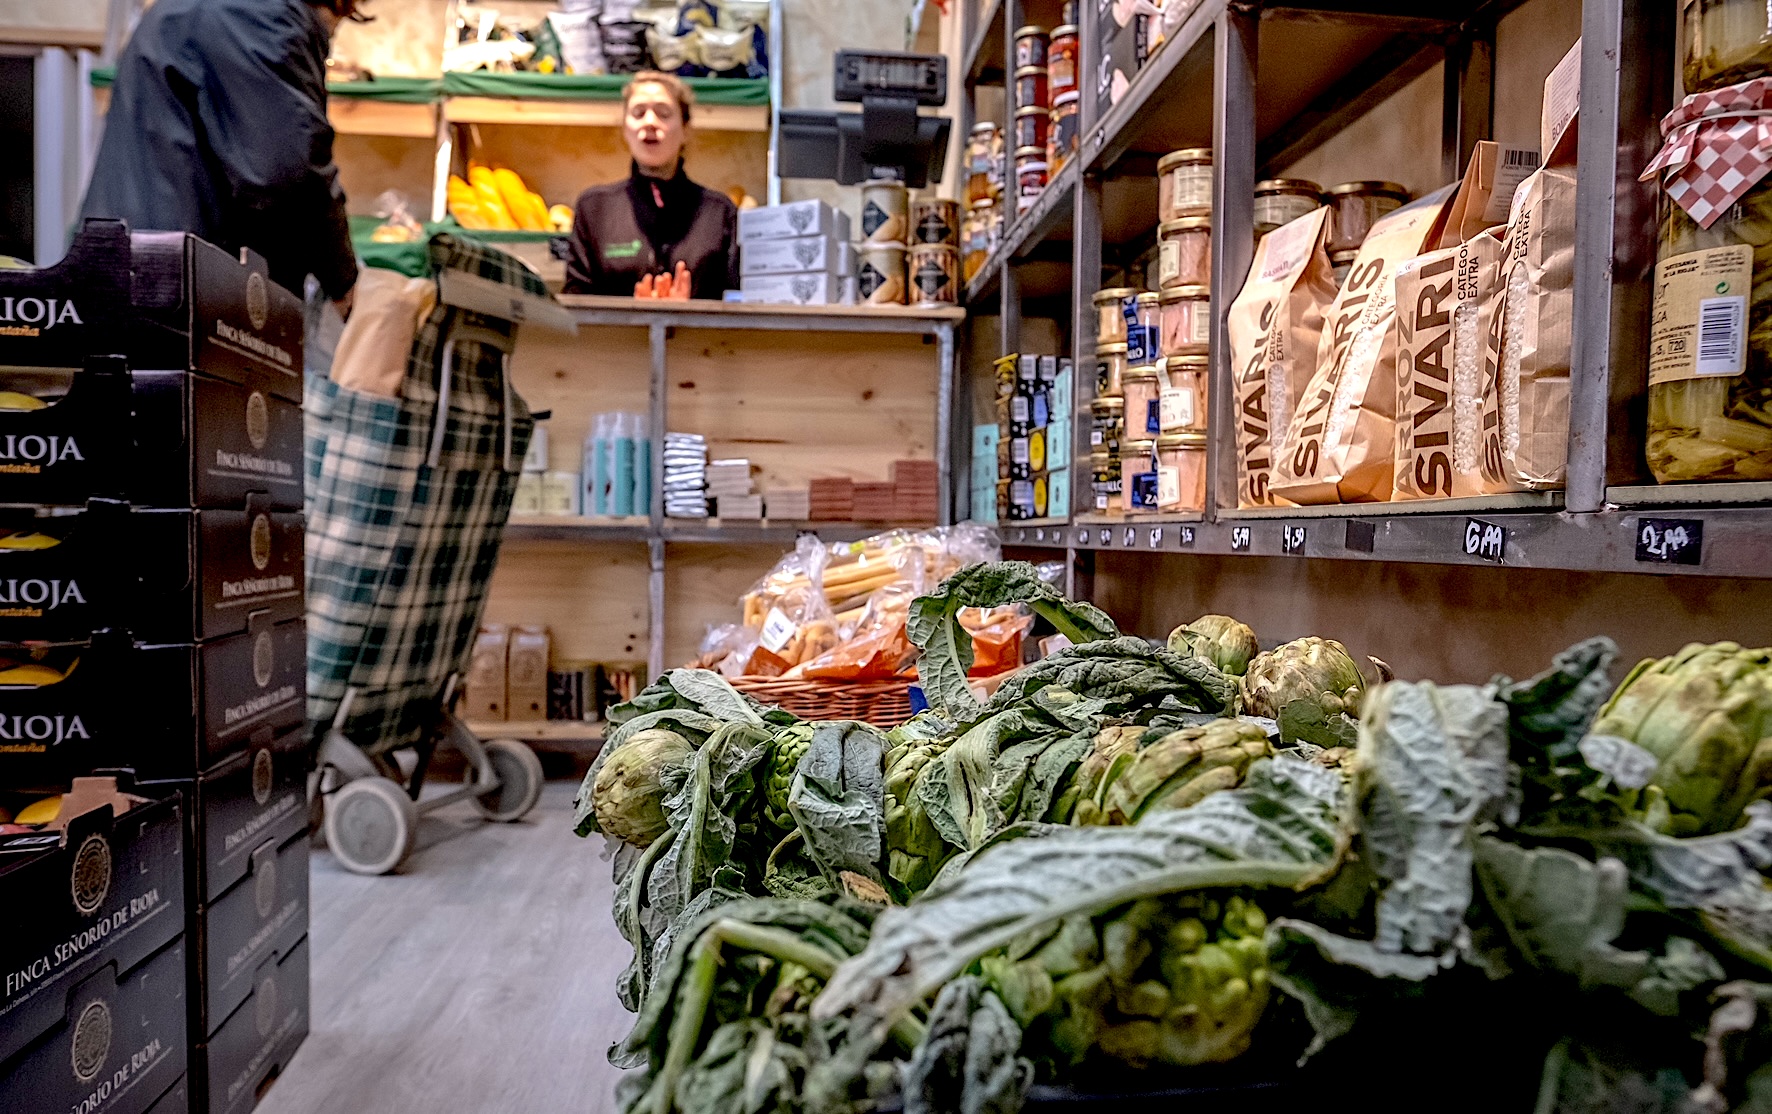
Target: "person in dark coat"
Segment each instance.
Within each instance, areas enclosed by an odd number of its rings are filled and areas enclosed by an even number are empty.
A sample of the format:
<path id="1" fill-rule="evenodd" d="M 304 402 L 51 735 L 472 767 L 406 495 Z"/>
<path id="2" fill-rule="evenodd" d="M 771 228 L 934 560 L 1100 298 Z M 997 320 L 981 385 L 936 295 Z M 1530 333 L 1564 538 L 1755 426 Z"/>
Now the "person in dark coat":
<path id="1" fill-rule="evenodd" d="M 83 216 L 122 218 L 135 230 L 187 231 L 233 252 L 247 246 L 266 258 L 272 279 L 302 297 L 309 274 L 347 316 L 357 272 L 328 121 L 325 66 L 333 33 L 343 19 L 359 19 L 359 0 L 158 0 L 147 8 L 118 61 L 105 130 L 83 208 Z"/>
<path id="2" fill-rule="evenodd" d="M 653 297 L 719 299 L 727 289 L 738 289 L 737 208 L 728 197 L 694 183 L 683 171 L 683 156 L 693 102 L 688 88 L 675 76 L 648 71 L 634 75 L 623 91 L 623 135 L 633 160 L 627 180 L 589 188 L 577 198 L 564 289 L 568 293 Z"/>

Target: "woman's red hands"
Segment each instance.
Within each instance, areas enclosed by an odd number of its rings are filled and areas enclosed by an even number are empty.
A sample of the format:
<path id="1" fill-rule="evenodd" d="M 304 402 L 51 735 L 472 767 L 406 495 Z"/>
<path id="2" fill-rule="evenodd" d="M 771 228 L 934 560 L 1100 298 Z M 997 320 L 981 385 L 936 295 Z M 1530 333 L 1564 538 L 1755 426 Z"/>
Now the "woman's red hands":
<path id="1" fill-rule="evenodd" d="M 636 283 L 634 294 L 635 298 L 647 298 L 669 300 L 689 300 L 691 293 L 691 276 L 685 263 L 678 261 L 672 274 L 646 275 Z"/>

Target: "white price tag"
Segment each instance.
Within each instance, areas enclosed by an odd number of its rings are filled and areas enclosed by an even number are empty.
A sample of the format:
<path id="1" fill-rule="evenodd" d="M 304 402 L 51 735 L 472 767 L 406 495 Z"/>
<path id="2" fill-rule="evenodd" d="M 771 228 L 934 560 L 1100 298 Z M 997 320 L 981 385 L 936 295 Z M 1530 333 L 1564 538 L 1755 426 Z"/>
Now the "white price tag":
<path id="1" fill-rule="evenodd" d="M 784 614 L 780 608 L 772 608 L 766 617 L 759 639 L 759 644 L 772 653 L 779 652 L 797 632 L 798 626 Z"/>
<path id="2" fill-rule="evenodd" d="M 1165 432 L 1195 427 L 1196 423 L 1195 392 L 1190 388 L 1169 387 L 1161 389 L 1159 402 L 1161 429 Z"/>
<path id="3" fill-rule="evenodd" d="M 1157 467 L 1158 483 L 1158 507 L 1169 508 L 1179 506 L 1181 499 L 1179 468 Z"/>

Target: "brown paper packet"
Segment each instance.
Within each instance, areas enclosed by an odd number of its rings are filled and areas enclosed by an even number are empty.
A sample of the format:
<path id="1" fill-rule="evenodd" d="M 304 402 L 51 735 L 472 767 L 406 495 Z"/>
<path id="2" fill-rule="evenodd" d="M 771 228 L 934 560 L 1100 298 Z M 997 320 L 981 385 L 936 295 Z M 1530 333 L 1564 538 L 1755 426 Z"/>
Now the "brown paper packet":
<path id="1" fill-rule="evenodd" d="M 1230 308 L 1228 322 L 1236 405 L 1238 506 L 1249 507 L 1276 503 L 1269 486 L 1277 451 L 1299 400 L 1314 370 L 1326 308 L 1334 301 L 1337 289 L 1324 245 L 1329 209 L 1322 207 L 1264 236 L 1257 247 L 1247 281 Z"/>
<path id="2" fill-rule="evenodd" d="M 1499 337 L 1490 335 L 1500 261 L 1504 248 L 1506 226 L 1495 226 L 1469 239 L 1458 248 L 1454 294 L 1452 357 L 1454 494 L 1459 496 L 1492 493 L 1483 466 L 1486 429 L 1499 429 L 1499 397 L 1497 393 L 1493 410 L 1486 409 L 1486 385 L 1492 383 L 1499 358 Z"/>
<path id="3" fill-rule="evenodd" d="M 1406 499 L 1450 496 L 1470 493 L 1457 491 L 1453 453 L 1454 428 L 1453 393 L 1455 287 L 1459 247 L 1432 251 L 1404 262 L 1396 273 L 1397 350 L 1394 499 Z"/>
<path id="4" fill-rule="evenodd" d="M 410 278 L 385 269 L 368 267 L 362 269 L 355 288 L 353 310 L 337 345 L 330 374 L 331 379 L 344 389 L 390 398 L 399 397 L 406 374 L 408 358 L 418 326 L 436 305 L 437 285 L 430 279 Z"/>
<path id="5" fill-rule="evenodd" d="M 1419 254 L 1426 236 L 1434 229 L 1451 193 L 1450 187 L 1385 216 L 1374 226 L 1358 254 L 1326 320 L 1317 367 L 1288 428 L 1283 454 L 1274 477 L 1274 494 L 1300 504 L 1387 501 L 1392 495 L 1395 458 L 1396 360 L 1397 349 L 1395 275 L 1400 263 Z"/>

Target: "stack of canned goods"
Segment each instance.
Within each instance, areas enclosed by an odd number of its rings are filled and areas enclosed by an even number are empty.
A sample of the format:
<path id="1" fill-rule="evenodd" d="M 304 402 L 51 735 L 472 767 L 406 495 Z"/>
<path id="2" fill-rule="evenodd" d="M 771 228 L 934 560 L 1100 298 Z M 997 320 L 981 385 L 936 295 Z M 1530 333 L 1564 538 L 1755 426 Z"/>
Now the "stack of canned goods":
<path id="1" fill-rule="evenodd" d="M 1142 292 L 1130 287 L 1107 288 L 1096 294 L 1097 328 L 1095 397 L 1091 404 L 1090 440 L 1093 508 L 1100 514 L 1203 510 L 1208 361 L 1205 344 L 1169 334 L 1164 327 L 1185 311 L 1190 328 L 1195 314 L 1204 322 L 1209 301 L 1205 287 L 1185 286 L 1160 292 Z"/>
<path id="2" fill-rule="evenodd" d="M 1045 28 L 1030 25 L 1019 28 L 1014 34 L 1014 99 L 1013 142 L 1017 206 L 1018 213 L 1031 207 L 1043 191 L 1049 176 L 1048 149 L 1052 116 L 1048 34 Z M 1075 90 L 1075 68 L 1073 60 L 1070 81 Z"/>
<path id="3" fill-rule="evenodd" d="M 862 302 L 876 305 L 905 303 L 908 289 L 906 259 L 910 216 L 907 190 L 902 182 L 893 180 L 873 180 L 861 186 L 861 221 L 862 239 L 857 248 L 858 268 L 858 293 Z"/>
<path id="4" fill-rule="evenodd" d="M 928 199 L 914 202 L 911 208 L 910 232 L 912 239 L 908 254 L 910 292 L 915 303 L 921 305 L 953 304 L 957 301 L 960 270 L 959 253 L 960 229 L 958 204 L 952 200 Z"/>

